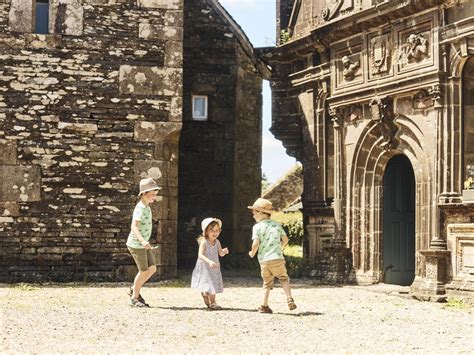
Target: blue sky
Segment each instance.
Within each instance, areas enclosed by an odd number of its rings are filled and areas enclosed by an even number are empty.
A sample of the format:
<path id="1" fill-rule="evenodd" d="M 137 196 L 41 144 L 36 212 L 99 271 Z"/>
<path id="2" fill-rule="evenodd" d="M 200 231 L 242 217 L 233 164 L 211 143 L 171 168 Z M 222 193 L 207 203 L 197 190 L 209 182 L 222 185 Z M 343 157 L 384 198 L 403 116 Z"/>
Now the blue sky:
<path id="1" fill-rule="evenodd" d="M 276 9 L 275 0 L 220 0 L 220 2 L 237 22 L 245 32 L 252 43 L 254 47 L 275 46 L 275 11 Z M 265 81 L 263 92 L 263 141 L 262 170 L 265 174 L 270 182 L 274 182 L 296 164 L 296 160 L 286 154 L 281 142 L 275 139 L 269 131 L 271 124 L 271 92 L 268 82 Z"/>

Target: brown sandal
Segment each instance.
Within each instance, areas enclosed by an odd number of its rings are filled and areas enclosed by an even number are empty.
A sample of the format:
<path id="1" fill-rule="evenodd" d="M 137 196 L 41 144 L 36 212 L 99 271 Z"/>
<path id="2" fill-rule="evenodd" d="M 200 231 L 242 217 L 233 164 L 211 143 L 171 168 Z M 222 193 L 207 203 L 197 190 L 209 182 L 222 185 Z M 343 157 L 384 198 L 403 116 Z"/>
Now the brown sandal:
<path id="1" fill-rule="evenodd" d="M 203 298 L 205 305 L 209 308 L 211 304 L 208 293 L 206 292 L 201 292 L 201 294 Z"/>
<path id="2" fill-rule="evenodd" d="M 290 310 L 293 310 L 297 308 L 297 306 L 294 301 L 292 297 L 288 297 L 287 302 L 288 302 L 288 306 Z"/>
<path id="3" fill-rule="evenodd" d="M 269 314 L 273 313 L 272 309 L 268 306 L 261 305 L 257 310 L 259 313 L 269 313 Z"/>

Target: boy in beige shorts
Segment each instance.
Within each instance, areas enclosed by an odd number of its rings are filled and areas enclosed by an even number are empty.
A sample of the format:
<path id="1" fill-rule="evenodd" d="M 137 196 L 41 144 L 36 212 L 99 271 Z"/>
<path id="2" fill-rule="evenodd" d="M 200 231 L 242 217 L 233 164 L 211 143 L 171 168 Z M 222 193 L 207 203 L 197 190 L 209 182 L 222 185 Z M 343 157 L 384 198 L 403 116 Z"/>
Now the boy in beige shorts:
<path id="1" fill-rule="evenodd" d="M 262 305 L 257 309 L 261 313 L 271 313 L 273 312 L 268 305 L 269 294 L 274 286 L 274 277 L 278 278 L 283 289 L 287 297 L 288 306 L 291 311 L 297 307 L 292 297 L 288 274 L 286 268 L 282 248 L 288 244 L 288 238 L 280 224 L 270 219 L 272 211 L 272 203 L 266 199 L 258 198 L 252 206 L 247 207 L 252 210 L 253 217 L 257 223 L 254 225 L 252 233 L 252 247 L 248 254 L 252 259 L 258 251 L 258 258 L 261 268 L 261 275 L 263 280 L 264 296 Z"/>

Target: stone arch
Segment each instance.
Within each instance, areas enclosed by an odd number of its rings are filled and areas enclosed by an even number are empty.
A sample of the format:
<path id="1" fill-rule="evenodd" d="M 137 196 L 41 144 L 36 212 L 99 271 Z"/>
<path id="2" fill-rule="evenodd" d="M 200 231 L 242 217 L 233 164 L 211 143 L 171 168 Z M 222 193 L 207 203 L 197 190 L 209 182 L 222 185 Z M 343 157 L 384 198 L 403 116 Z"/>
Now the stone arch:
<path id="1" fill-rule="evenodd" d="M 382 218 L 383 176 L 387 163 L 394 156 L 399 154 L 407 156 L 414 170 L 416 186 L 416 250 L 418 256 L 418 251 L 428 247 L 432 221 L 429 212 L 431 202 L 430 163 L 423 149 L 424 139 L 423 133 L 414 121 L 408 117 L 400 115 L 396 117 L 395 122 L 399 129 L 395 137 L 399 143 L 396 149 L 386 150 L 382 148 L 383 138 L 378 132 L 376 125 L 373 121 L 369 121 L 364 128 L 355 146 L 355 150 L 351 162 L 347 189 L 352 192 L 346 201 L 346 229 L 348 233 L 348 245 L 353 253 L 353 265 L 361 281 L 370 282 L 379 282 L 382 275 L 382 262 L 381 258 L 382 242 Z M 420 259 L 417 255 L 417 272 L 421 272 Z"/>

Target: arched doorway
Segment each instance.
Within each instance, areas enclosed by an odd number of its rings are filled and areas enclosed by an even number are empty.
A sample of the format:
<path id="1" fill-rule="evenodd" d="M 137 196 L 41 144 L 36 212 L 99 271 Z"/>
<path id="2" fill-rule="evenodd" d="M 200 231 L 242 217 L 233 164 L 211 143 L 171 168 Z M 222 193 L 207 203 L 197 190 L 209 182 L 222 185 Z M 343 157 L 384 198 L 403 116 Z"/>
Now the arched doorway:
<path id="1" fill-rule="evenodd" d="M 415 181 L 413 169 L 409 160 L 405 155 L 396 155 L 389 161 L 385 170 L 383 182 L 383 264 L 384 276 L 383 281 L 388 284 L 409 285 L 413 282 L 415 275 Z"/>

